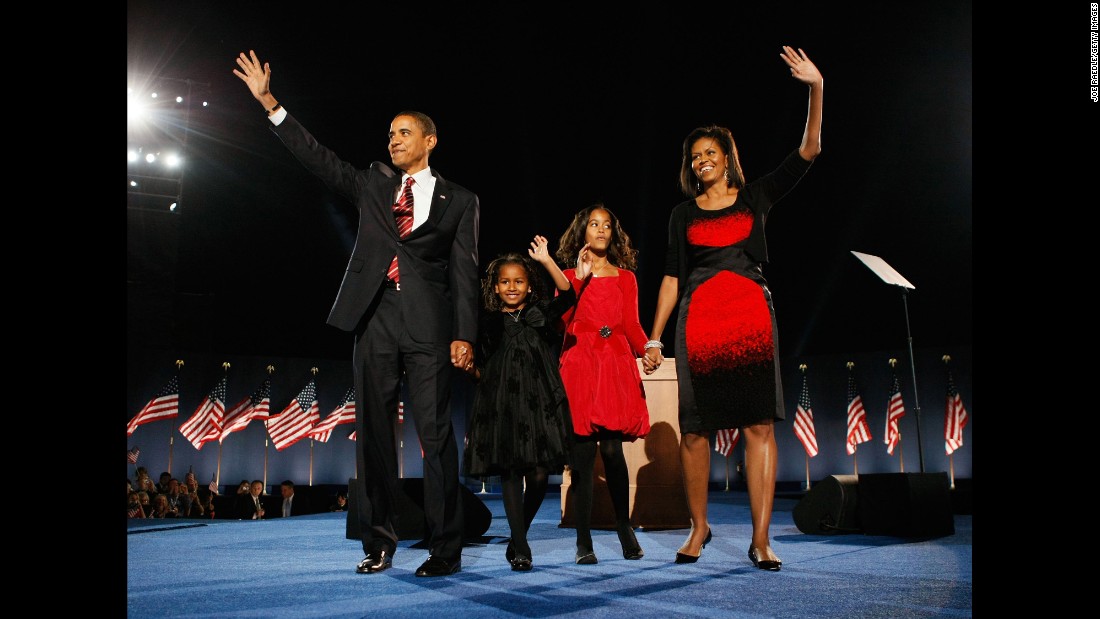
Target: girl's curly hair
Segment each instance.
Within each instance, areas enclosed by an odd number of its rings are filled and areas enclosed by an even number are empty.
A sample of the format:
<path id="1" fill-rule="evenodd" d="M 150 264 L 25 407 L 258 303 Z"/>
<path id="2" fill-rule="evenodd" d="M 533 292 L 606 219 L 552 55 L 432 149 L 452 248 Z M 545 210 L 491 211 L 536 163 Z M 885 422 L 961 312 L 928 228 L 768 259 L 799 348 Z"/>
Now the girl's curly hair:
<path id="1" fill-rule="evenodd" d="M 529 287 L 529 291 L 524 303 L 531 304 L 537 302 L 542 285 L 538 269 L 531 258 L 516 252 L 508 252 L 497 257 L 487 267 L 487 276 L 482 282 L 482 297 L 485 308 L 490 311 L 500 311 L 504 305 L 496 291 L 496 285 L 502 268 L 507 265 L 517 265 L 525 270 Z"/>
<path id="2" fill-rule="evenodd" d="M 569 268 L 575 267 L 578 253 L 585 243 L 586 230 L 593 210 L 603 210 L 607 212 L 611 220 L 611 236 L 607 253 L 607 260 L 614 266 L 632 271 L 636 270 L 638 250 L 632 248 L 630 238 L 622 228 L 618 217 L 609 209 L 601 203 L 594 203 L 577 213 L 569 227 L 561 237 L 556 255 L 559 263 Z"/>

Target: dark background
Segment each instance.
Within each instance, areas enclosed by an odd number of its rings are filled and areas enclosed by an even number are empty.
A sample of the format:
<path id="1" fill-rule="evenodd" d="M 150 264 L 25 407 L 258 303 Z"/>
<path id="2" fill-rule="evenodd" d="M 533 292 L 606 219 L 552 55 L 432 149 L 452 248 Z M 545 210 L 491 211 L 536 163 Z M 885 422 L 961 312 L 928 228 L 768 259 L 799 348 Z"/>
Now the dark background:
<path id="1" fill-rule="evenodd" d="M 356 212 L 302 169 L 268 130 L 269 122 L 242 82 L 231 73 L 237 53 L 253 49 L 273 68 L 273 94 L 324 144 L 358 167 L 387 158 L 385 133 L 395 112 L 410 108 L 427 112 L 439 126 L 439 145 L 429 162 L 447 178 L 480 194 L 482 265 L 503 251 L 526 249 L 534 233 L 556 242 L 578 209 L 602 200 L 618 215 L 640 253 L 638 271 L 642 327 L 649 329 L 662 272 L 668 212 L 685 198 L 676 187 L 683 138 L 694 127 L 715 122 L 733 130 L 748 180 L 768 172 L 801 142 L 808 95 L 778 56 L 783 44 L 803 48 L 825 76 L 823 152 L 805 178 L 773 211 L 766 228 L 771 262 L 764 270 L 775 298 L 782 357 L 879 350 L 907 345 L 906 315 L 900 289 L 885 284 L 850 253 L 852 249 L 881 257 L 916 286 L 907 298 L 914 347 L 969 347 L 972 343 L 972 16 L 970 3 L 738 3 L 734 7 L 625 9 L 539 7 L 521 3 L 479 3 L 406 11 L 399 5 L 327 2 L 309 4 L 128 2 L 127 80 L 136 90 L 188 88 L 209 107 L 167 106 L 160 123 L 169 138 L 186 136 L 182 199 L 176 213 L 130 200 L 128 220 L 128 327 L 130 348 L 350 359 L 351 337 L 324 324 L 353 242 Z"/>

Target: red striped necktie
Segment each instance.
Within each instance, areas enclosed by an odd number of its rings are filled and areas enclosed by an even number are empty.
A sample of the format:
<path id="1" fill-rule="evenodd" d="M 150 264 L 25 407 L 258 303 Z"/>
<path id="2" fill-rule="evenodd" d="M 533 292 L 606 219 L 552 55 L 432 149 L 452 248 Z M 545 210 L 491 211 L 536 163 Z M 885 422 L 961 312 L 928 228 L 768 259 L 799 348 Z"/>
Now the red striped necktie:
<path id="1" fill-rule="evenodd" d="M 413 228 L 413 197 L 412 186 L 414 179 L 410 176 L 406 181 L 402 192 L 398 200 L 394 203 L 393 208 L 399 234 L 401 238 L 405 238 Z M 395 282 L 399 282 L 400 277 L 398 267 L 397 256 L 395 255 L 388 270 L 387 277 Z"/>

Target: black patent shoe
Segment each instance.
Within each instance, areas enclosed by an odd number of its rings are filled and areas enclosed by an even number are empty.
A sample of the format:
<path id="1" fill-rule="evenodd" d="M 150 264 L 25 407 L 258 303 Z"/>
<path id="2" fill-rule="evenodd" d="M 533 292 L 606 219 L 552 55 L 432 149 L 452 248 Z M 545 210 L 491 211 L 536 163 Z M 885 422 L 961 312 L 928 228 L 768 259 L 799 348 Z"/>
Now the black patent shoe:
<path id="1" fill-rule="evenodd" d="M 749 548 L 748 555 L 755 567 L 764 570 L 773 571 L 777 571 L 781 570 L 782 560 L 759 560 L 755 546 Z"/>
<path id="2" fill-rule="evenodd" d="M 511 540 L 509 540 L 506 549 L 506 560 L 510 563 L 515 559 L 516 555 L 515 550 L 513 544 Z"/>
<path id="3" fill-rule="evenodd" d="M 700 555 L 693 556 L 677 551 L 674 563 L 678 564 L 693 563 L 697 562 L 701 555 L 702 549 L 704 549 L 707 543 L 711 542 L 712 536 L 712 532 L 709 528 L 707 535 L 700 547 Z"/>
<path id="4" fill-rule="evenodd" d="M 510 562 L 513 571 L 530 571 L 532 568 L 532 562 L 531 558 L 523 555 L 516 555 Z"/>

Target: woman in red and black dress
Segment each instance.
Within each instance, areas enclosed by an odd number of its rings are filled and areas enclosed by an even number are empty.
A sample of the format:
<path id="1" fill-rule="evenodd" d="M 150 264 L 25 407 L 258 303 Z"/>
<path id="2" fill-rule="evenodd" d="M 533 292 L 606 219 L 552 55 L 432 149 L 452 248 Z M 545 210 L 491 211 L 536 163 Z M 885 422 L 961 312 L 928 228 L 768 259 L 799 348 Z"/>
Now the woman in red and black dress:
<path id="1" fill-rule="evenodd" d="M 801 145 L 774 170 L 750 184 L 745 182 L 732 134 L 725 127 L 711 126 L 694 129 L 684 141 L 680 183 L 689 200 L 676 206 L 670 215 L 665 274 L 659 292 L 651 340 L 659 340 L 674 307 L 680 300 L 675 342 L 679 395 L 680 450 L 687 502 L 692 521 L 691 534 L 676 554 L 676 563 L 695 563 L 712 534 L 707 519 L 707 498 L 710 470 L 710 440 L 716 430 L 739 427 L 745 439 L 747 483 L 753 530 L 748 556 L 759 569 L 778 570 L 782 563 L 770 546 L 769 530 L 777 466 L 773 421 L 784 419 L 776 324 L 771 294 L 761 271 L 768 260 L 763 225 L 772 206 L 795 186 L 820 151 L 823 77 L 803 51 L 784 46 L 781 56 L 795 78 L 809 87 L 808 115 Z M 647 374 L 661 363 L 648 357 L 643 361 Z"/>

